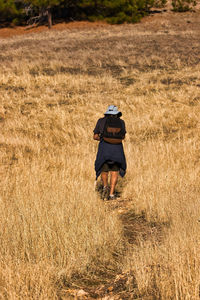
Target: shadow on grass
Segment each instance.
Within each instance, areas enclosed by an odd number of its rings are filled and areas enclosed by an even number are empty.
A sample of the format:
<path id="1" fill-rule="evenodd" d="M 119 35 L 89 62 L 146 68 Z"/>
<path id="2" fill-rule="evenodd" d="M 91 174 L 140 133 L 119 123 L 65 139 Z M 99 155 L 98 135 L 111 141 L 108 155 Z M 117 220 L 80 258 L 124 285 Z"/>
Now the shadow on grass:
<path id="1" fill-rule="evenodd" d="M 137 244 L 141 241 L 154 240 L 158 243 L 161 243 L 164 236 L 164 229 L 169 227 L 169 223 L 167 222 L 152 222 L 147 220 L 145 214 L 146 213 L 139 214 L 135 214 L 134 210 L 130 210 L 119 215 L 123 225 L 123 230 L 125 239 L 127 240 L 129 244 Z"/>

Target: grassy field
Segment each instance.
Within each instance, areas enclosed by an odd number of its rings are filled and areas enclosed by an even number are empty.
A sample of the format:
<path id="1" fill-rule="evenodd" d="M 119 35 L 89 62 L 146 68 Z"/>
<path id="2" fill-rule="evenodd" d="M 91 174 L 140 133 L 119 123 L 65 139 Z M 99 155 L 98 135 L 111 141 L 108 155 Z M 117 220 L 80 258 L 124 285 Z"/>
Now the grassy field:
<path id="1" fill-rule="evenodd" d="M 200 22 L 199 13 L 175 14 L 169 13 L 164 16 L 153 16 L 136 25 L 105 26 L 94 28 L 73 28 L 61 31 L 52 31 L 0 40 L 0 157 L 1 161 L 0 202 L 1 217 L 0 236 L 0 299 L 72 299 L 78 297 L 76 291 L 83 289 L 87 292 L 84 299 L 199 299 L 200 291 L 200 200 L 199 176 L 200 172 L 200 125 L 199 121 L 200 107 Z M 124 145 L 128 166 L 126 178 L 119 182 L 118 189 L 121 194 L 120 200 L 105 204 L 94 190 L 94 164 L 98 143 L 92 140 L 94 126 L 109 104 L 116 104 L 122 112 L 128 131 Z"/>

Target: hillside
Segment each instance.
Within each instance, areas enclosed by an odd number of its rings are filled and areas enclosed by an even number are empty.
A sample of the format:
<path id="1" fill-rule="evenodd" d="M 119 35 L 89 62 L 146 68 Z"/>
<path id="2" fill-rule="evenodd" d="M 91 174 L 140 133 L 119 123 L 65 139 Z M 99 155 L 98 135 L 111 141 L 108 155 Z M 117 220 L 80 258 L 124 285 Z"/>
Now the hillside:
<path id="1" fill-rule="evenodd" d="M 155 14 L 144 19 L 138 24 L 112 26 L 100 23 L 76 23 L 56 26 L 50 31 L 39 28 L 37 33 L 22 29 L 0 30 L 0 38 L 0 156 L 1 162 L 0 201 L 1 215 L 0 238 L 0 295 L 2 299 L 191 299 L 199 299 L 200 281 L 199 228 L 200 224 L 199 183 L 200 166 L 199 162 L 200 64 L 200 19 L 199 12 L 176 14 L 169 12 Z M 94 162 L 98 143 L 92 140 L 94 126 L 109 104 L 116 104 L 122 112 L 127 128 L 127 135 L 124 145 L 128 165 L 127 174 L 124 180 L 120 180 L 118 186 L 119 199 L 112 202 L 103 202 L 98 191 L 94 191 Z M 22 30 L 22 35 L 11 34 L 12 30 Z"/>

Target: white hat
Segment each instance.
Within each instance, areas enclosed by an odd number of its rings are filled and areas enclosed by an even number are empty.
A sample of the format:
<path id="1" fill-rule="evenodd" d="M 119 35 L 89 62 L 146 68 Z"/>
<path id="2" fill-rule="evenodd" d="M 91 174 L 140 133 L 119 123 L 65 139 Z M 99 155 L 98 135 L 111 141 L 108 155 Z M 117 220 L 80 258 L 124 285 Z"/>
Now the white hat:
<path id="1" fill-rule="evenodd" d="M 118 112 L 118 108 L 114 105 L 109 105 L 107 111 L 103 114 L 108 115 L 114 115 L 121 114 L 118 116 L 122 116 L 122 114 L 119 110 Z"/>

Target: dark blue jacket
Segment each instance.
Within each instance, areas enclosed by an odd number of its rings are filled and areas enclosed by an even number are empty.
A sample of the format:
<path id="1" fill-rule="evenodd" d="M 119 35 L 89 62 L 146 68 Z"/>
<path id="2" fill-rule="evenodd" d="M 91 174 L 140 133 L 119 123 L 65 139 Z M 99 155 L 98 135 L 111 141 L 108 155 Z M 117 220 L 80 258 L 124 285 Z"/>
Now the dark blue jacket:
<path id="1" fill-rule="evenodd" d="M 95 163 L 96 178 L 96 180 L 101 173 L 101 171 L 103 164 L 107 161 L 112 161 L 117 162 L 120 166 L 120 168 L 119 173 L 122 178 L 125 175 L 126 171 L 126 159 L 124 153 L 123 146 L 122 142 L 121 144 L 110 144 L 106 142 L 103 140 L 101 140 L 99 144 L 98 150 Z"/>

